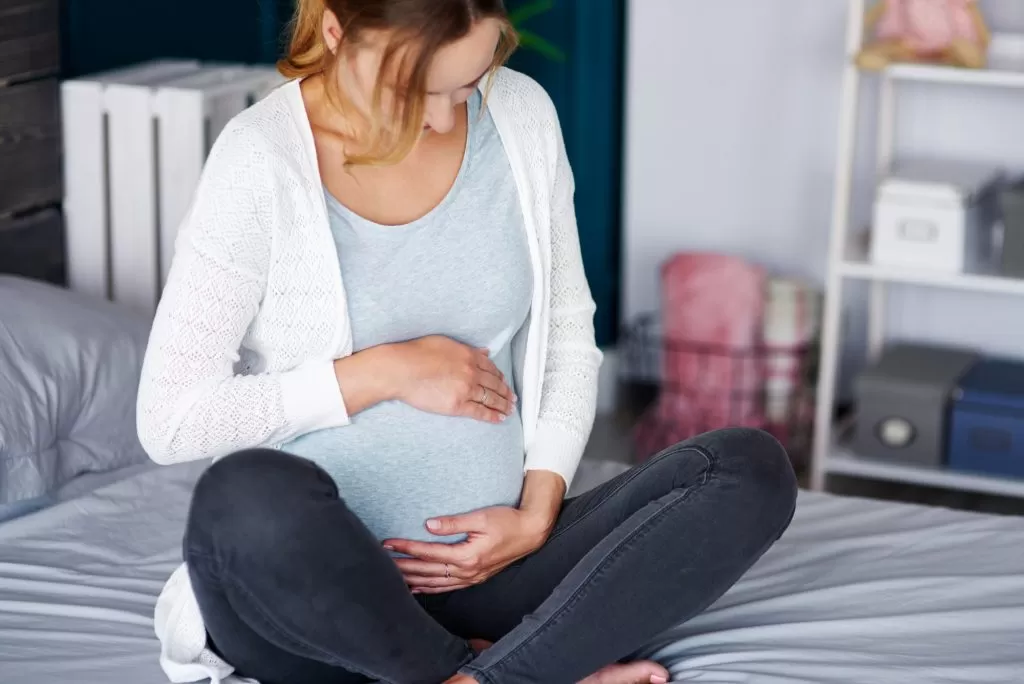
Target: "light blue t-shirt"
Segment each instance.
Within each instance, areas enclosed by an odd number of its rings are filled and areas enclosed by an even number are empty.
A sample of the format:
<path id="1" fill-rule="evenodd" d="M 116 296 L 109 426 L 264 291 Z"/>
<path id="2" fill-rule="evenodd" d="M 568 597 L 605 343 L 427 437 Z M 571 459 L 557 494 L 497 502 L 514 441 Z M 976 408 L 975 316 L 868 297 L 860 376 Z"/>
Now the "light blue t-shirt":
<path id="1" fill-rule="evenodd" d="M 467 103 L 469 126 L 464 160 L 450 192 L 434 210 L 412 223 L 399 226 L 381 226 L 358 216 L 327 194 L 330 221 L 346 286 L 355 350 L 441 334 L 476 348 L 486 348 L 509 382 L 513 381 L 513 339 L 524 327 L 532 303 L 532 269 L 525 227 L 511 167 L 490 114 L 482 109 L 479 92 Z M 284 450 L 316 462 L 334 478 L 343 499 L 377 537 L 453 541 L 459 538 L 436 538 L 425 529 L 426 519 L 498 505 L 517 505 L 521 493 L 524 459 L 523 427 L 518 410 L 501 425 L 430 414 L 398 402 L 386 402 L 354 416 L 349 426 L 310 433 L 287 444 Z"/>

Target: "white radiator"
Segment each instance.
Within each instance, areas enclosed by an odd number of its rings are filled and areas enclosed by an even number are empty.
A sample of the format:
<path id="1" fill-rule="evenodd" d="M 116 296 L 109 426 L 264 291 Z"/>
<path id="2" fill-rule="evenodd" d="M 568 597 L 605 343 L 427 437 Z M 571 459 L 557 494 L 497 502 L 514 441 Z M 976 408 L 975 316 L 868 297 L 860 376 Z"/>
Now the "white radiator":
<path id="1" fill-rule="evenodd" d="M 273 68 L 238 65 L 204 65 L 191 61 L 158 61 L 62 83 L 64 132 L 65 203 L 69 284 L 73 289 L 119 302 L 148 313 L 153 311 L 172 259 L 175 235 L 186 214 L 210 148 L 228 121 L 283 81 Z"/>

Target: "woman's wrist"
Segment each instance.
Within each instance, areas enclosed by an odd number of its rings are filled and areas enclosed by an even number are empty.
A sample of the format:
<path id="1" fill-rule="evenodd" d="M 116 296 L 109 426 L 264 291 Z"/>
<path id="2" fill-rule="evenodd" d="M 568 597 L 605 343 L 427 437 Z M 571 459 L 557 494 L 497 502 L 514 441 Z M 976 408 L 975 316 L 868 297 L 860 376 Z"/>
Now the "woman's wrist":
<path id="1" fill-rule="evenodd" d="M 390 344 L 367 349 L 335 361 L 334 366 L 335 375 L 343 398 L 350 415 L 355 415 L 378 404 L 398 398 L 398 382 L 393 371 L 395 351 Z"/>
<path id="2" fill-rule="evenodd" d="M 556 473 L 550 471 L 530 470 L 526 475 L 519 509 L 523 514 L 527 534 L 536 538 L 538 547 L 545 542 L 553 529 L 564 499 L 566 487 L 564 479 Z"/>

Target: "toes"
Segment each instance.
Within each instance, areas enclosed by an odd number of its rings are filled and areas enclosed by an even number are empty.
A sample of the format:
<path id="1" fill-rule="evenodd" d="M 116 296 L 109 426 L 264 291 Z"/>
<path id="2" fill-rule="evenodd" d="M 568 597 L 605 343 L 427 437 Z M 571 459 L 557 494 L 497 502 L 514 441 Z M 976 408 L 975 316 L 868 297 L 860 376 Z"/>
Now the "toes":
<path id="1" fill-rule="evenodd" d="M 670 673 L 662 666 L 652 661 L 639 661 L 626 664 L 613 665 L 605 668 L 584 680 L 579 684 L 664 684 L 670 680 Z"/>
<path id="2" fill-rule="evenodd" d="M 470 639 L 469 643 L 471 647 L 475 653 L 479 654 L 493 646 L 492 642 L 481 639 Z"/>

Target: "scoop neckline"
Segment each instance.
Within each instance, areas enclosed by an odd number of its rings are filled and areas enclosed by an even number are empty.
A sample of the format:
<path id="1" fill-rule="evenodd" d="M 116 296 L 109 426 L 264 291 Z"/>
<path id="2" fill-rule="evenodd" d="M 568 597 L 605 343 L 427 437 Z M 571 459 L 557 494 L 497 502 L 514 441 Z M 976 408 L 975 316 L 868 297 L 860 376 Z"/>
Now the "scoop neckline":
<path id="1" fill-rule="evenodd" d="M 337 211 L 354 226 L 384 232 L 401 233 L 418 228 L 432 221 L 437 215 L 446 210 L 454 200 L 463 184 L 463 179 L 467 174 L 471 159 L 475 134 L 477 128 L 482 99 L 478 91 L 474 92 L 466 103 L 466 112 L 467 120 L 464 153 L 456 176 L 451 186 L 443 198 L 426 213 L 413 221 L 401 224 L 384 224 L 373 221 L 354 211 L 333 195 L 322 181 L 323 191 L 329 207 Z"/>

